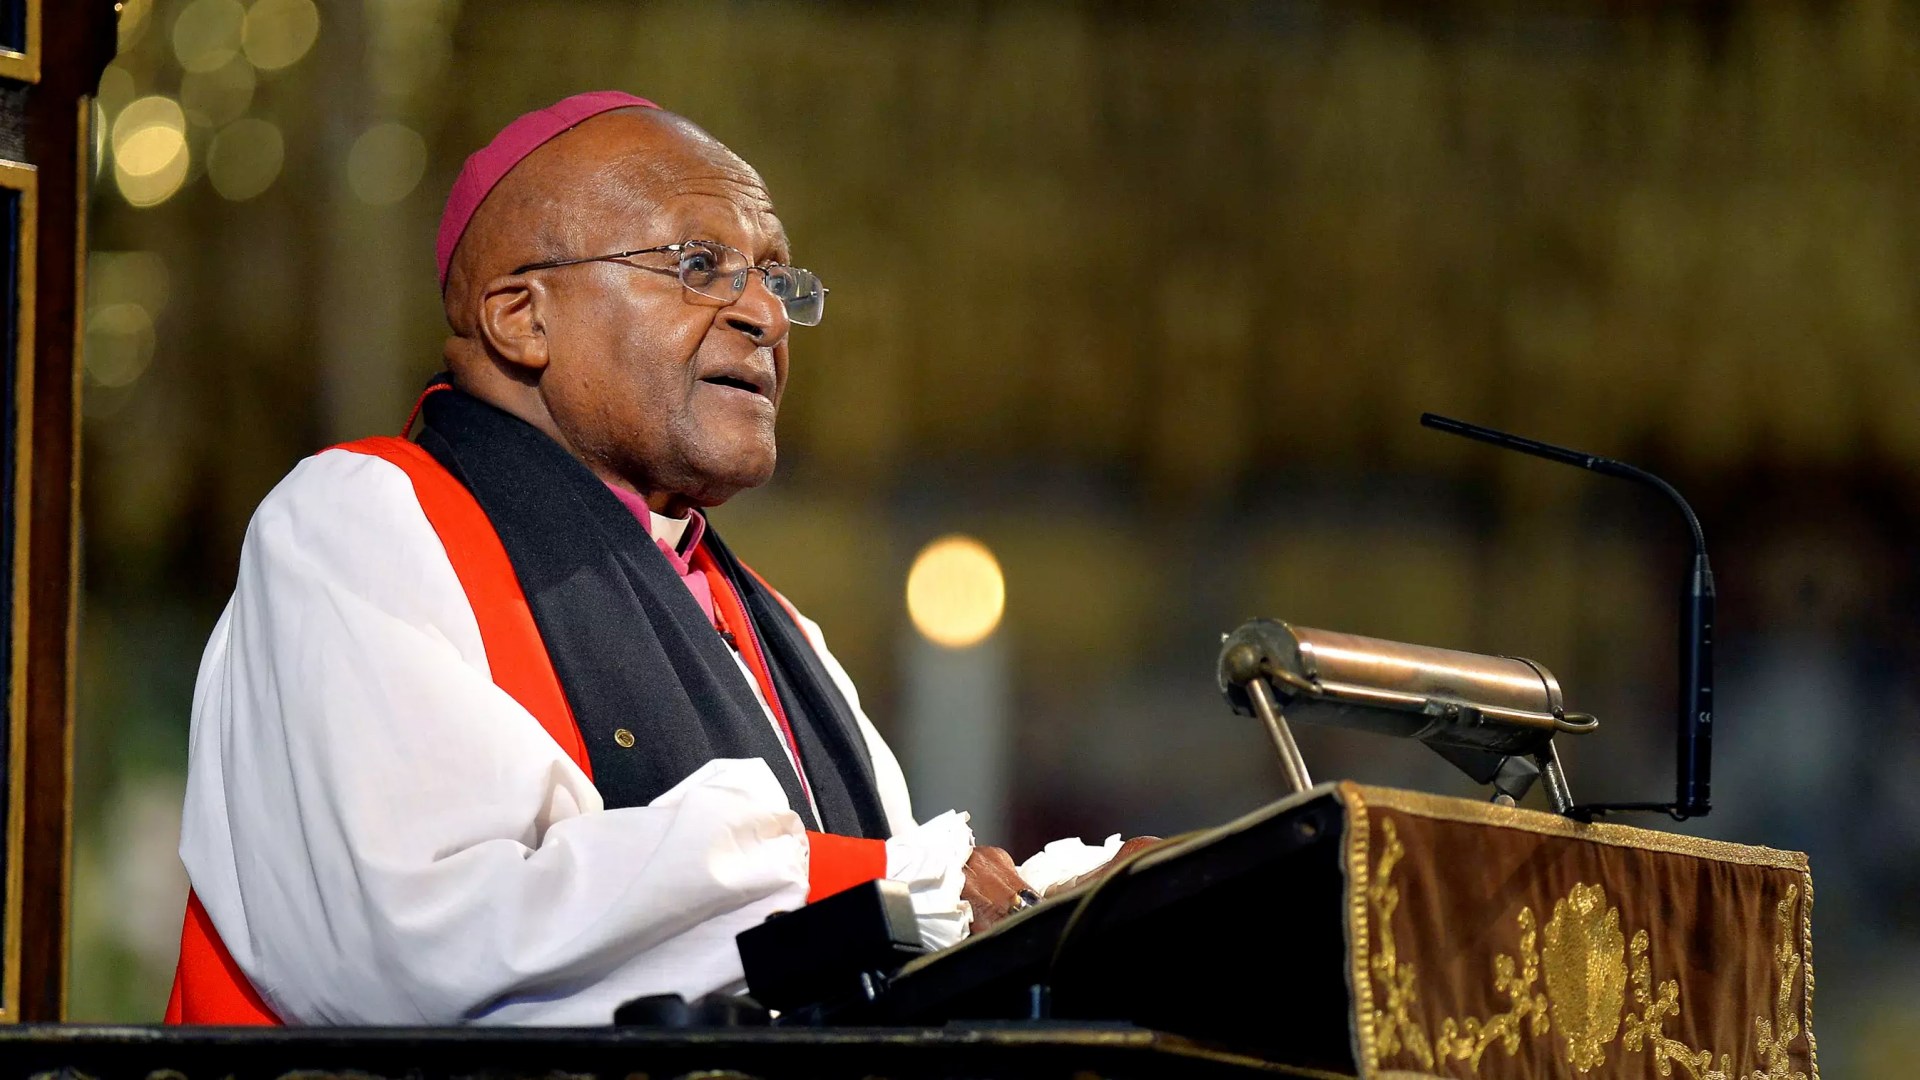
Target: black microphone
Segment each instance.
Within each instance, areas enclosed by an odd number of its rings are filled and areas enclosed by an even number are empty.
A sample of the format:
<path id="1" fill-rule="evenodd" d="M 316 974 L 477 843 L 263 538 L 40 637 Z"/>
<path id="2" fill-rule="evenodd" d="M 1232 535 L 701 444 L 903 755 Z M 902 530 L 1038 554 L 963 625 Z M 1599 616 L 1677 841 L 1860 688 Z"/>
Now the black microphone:
<path id="1" fill-rule="evenodd" d="M 1664 493 L 1679 507 L 1690 528 L 1694 550 L 1691 566 L 1682 584 L 1679 633 L 1679 703 L 1677 725 L 1676 795 L 1673 804 L 1653 803 L 1588 804 L 1575 807 L 1571 816 L 1590 818 L 1614 811 L 1632 810 L 1665 811 L 1678 820 L 1709 814 L 1713 712 L 1712 650 L 1715 592 L 1702 529 L 1695 512 L 1675 488 L 1658 476 L 1632 465 L 1430 413 L 1423 413 L 1420 422 L 1425 427 L 1650 486 Z"/>

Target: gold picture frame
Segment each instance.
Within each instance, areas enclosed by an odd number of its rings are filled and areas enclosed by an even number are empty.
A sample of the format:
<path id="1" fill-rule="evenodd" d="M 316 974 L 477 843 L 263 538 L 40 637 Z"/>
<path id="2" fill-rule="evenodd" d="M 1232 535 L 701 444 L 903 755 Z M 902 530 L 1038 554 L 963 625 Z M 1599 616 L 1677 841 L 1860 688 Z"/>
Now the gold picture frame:
<path id="1" fill-rule="evenodd" d="M 5 432 L 13 448 L 13 564 L 10 571 L 8 684 L 6 706 L 6 797 L 0 824 L 5 836 L 5 865 L 0 868 L 0 1023 L 13 1023 L 19 1019 L 22 934 L 26 776 L 26 687 L 28 551 L 32 469 L 31 446 L 35 332 L 38 172 L 33 166 L 0 160 L 0 188 L 18 195 L 16 288 L 13 302 L 17 327 L 13 352 L 13 391 L 15 403 L 12 430 Z"/>
<path id="2" fill-rule="evenodd" d="M 41 76 L 41 28 L 42 0 L 24 0 L 24 47 L 21 52 L 0 45 L 0 77 L 27 83 L 39 83 Z"/>

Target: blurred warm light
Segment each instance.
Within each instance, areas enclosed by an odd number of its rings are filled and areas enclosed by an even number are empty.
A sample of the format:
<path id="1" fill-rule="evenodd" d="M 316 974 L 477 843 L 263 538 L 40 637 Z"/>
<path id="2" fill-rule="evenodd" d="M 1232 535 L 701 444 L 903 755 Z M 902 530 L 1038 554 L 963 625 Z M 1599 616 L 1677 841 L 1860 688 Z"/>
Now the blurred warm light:
<path id="1" fill-rule="evenodd" d="M 284 141 L 280 130 L 271 122 L 257 118 L 243 118 L 228 125 L 216 135 L 208 152 L 207 171 L 210 182 L 218 194 L 231 201 L 245 201 L 268 190 L 279 174 L 284 160 Z"/>
<path id="2" fill-rule="evenodd" d="M 180 103 L 191 120 L 208 127 L 219 128 L 243 116 L 252 102 L 257 82 L 254 66 L 243 58 L 235 57 L 227 63 L 209 71 L 187 72 L 181 80 Z"/>
<path id="3" fill-rule="evenodd" d="M 177 103 L 165 96 L 149 96 L 129 103 L 114 121 L 111 136 L 117 185 L 130 204 L 143 207 L 157 205 L 175 193 L 186 178 L 189 163 L 185 115 Z"/>
<path id="4" fill-rule="evenodd" d="M 256 0 L 246 14 L 242 36 L 246 59 L 262 70 L 278 70 L 298 62 L 313 46 L 319 31 L 319 12 L 312 0 Z"/>
<path id="5" fill-rule="evenodd" d="M 400 124 L 388 122 L 375 125 L 356 139 L 349 152 L 347 166 L 348 183 L 355 196 L 365 203 L 378 206 L 397 203 L 413 191 L 424 174 L 427 158 L 427 149 L 424 139 L 412 129 Z"/>
<path id="6" fill-rule="evenodd" d="M 133 101 L 120 111 L 113 124 L 112 147 L 117 161 L 132 174 L 144 175 L 159 171 L 167 164 L 175 150 L 185 148 L 185 115 L 178 103 L 167 97 L 155 95 Z"/>
<path id="7" fill-rule="evenodd" d="M 985 640 L 998 626 L 1005 608 L 1005 583 L 998 561 L 987 547 L 968 536 L 952 535 L 932 541 L 915 559 L 908 575 L 906 596 L 909 615 L 916 629 L 931 642 L 950 648 L 965 648 Z"/>
<path id="8" fill-rule="evenodd" d="M 156 206 L 164 202 L 179 190 L 187 177 L 190 160 L 183 140 L 178 153 L 158 171 L 147 174 L 131 174 L 116 159 L 115 166 L 115 181 L 122 195 L 130 205 L 142 208 Z"/>
<path id="9" fill-rule="evenodd" d="M 121 251 L 102 250 L 92 252 L 89 257 L 87 277 L 89 310 L 94 310 L 118 303 L 133 303 L 156 315 L 166 306 L 170 293 L 170 273 L 164 257 L 153 251 Z"/>
<path id="10" fill-rule="evenodd" d="M 238 0 L 193 0 L 180 11 L 173 24 L 172 41 L 175 57 L 186 71 L 209 71 L 223 66 L 240 53 L 242 28 L 247 12 Z"/>
<path id="11" fill-rule="evenodd" d="M 91 171 L 93 178 L 97 180 L 105 160 L 107 131 L 109 126 L 107 118 L 108 114 L 97 98 L 92 104 L 90 121 L 91 145 Z"/>
<path id="12" fill-rule="evenodd" d="M 154 352 L 155 336 L 151 314 L 138 303 L 120 302 L 105 305 L 90 313 L 87 319 L 84 364 L 90 380 L 103 387 L 124 387 L 134 382 L 147 370 Z"/>
<path id="13" fill-rule="evenodd" d="M 104 70 L 99 81 L 96 93 L 96 100 L 107 117 L 111 118 L 138 96 L 134 76 L 125 68 L 117 64 L 110 64 Z"/>

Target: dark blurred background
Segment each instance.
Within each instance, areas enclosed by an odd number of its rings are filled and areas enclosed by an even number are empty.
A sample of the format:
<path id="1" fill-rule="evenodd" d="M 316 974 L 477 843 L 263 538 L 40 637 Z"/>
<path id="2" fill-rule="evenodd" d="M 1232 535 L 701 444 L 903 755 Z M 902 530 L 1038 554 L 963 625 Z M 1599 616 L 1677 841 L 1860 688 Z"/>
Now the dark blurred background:
<path id="1" fill-rule="evenodd" d="M 1674 603 L 1686 542 L 1672 508 L 1640 489 L 1422 431 L 1421 410 L 1449 413 L 1640 463 L 1670 477 L 1699 507 L 1721 585 L 1721 700 L 1714 815 L 1683 830 L 1812 853 L 1822 1057 L 1832 1078 L 1903 1076 L 1920 1051 L 1920 593 L 1912 555 L 1920 530 L 1920 16 L 1913 3 L 772 3 L 131 0 L 100 93 L 101 166 L 92 206 L 85 443 L 86 584 L 81 666 L 73 1016 L 156 1018 L 171 974 L 184 881 L 174 850 L 194 666 L 228 592 L 250 510 L 296 460 L 334 441 L 399 429 L 443 338 L 431 243 L 443 196 L 462 159 L 514 115 L 583 89 L 627 88 L 695 118 L 765 173 L 802 262 L 834 289 L 825 324 L 796 332 L 777 479 L 712 514 L 735 547 L 822 625 L 881 729 L 901 743 L 904 716 L 980 718 L 1005 790 L 981 792 L 992 836 L 1021 856 L 1055 835 L 1175 831 L 1225 820 L 1282 793 L 1281 774 L 1257 725 L 1228 713 L 1211 684 L 1217 636 L 1249 615 L 1541 661 L 1604 727 L 1563 750 L 1580 799 L 1657 798 L 1670 794 Z M 983 643 L 954 650 L 924 641 L 906 612 L 906 571 L 925 543 L 955 532 L 984 543 L 1004 574 L 1004 618 Z M 1424 749 L 1311 729 L 1301 735 L 1315 774 L 1479 796 Z"/>

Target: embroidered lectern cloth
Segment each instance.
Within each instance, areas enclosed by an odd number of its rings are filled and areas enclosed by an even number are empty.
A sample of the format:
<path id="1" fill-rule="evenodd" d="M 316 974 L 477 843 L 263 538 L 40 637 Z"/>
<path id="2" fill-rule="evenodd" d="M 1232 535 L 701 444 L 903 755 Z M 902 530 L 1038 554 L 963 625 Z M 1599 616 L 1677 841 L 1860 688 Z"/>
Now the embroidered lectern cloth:
<path id="1" fill-rule="evenodd" d="M 1342 783 L 1338 793 L 1346 808 L 1347 927 L 1356 1058 L 1361 1076 L 1474 1078 L 1671 1076 L 1700 1080 L 1816 1080 L 1812 1019 L 1811 880 L 1805 855 L 1608 824 L 1581 824 L 1551 814 Z"/>

